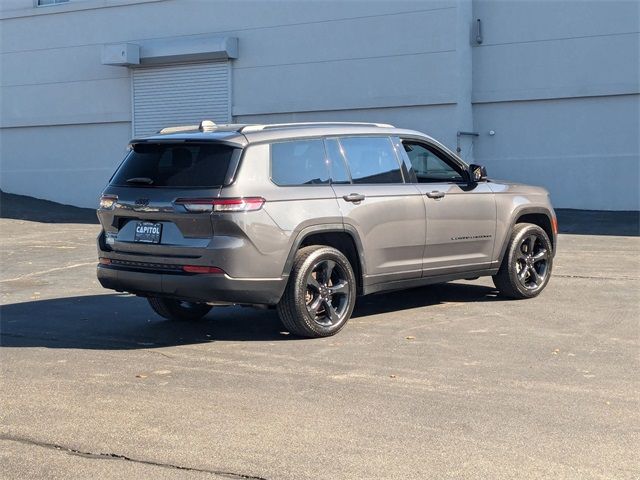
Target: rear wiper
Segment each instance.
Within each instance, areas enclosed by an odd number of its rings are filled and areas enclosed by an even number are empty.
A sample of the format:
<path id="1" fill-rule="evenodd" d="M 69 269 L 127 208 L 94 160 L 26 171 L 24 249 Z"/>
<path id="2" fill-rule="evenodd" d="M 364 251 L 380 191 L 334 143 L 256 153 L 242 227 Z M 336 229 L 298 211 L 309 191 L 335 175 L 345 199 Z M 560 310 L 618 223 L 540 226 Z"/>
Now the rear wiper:
<path id="1" fill-rule="evenodd" d="M 147 177 L 134 177 L 129 179 L 128 180 L 127 178 L 126 183 L 133 183 L 152 185 L 154 182 L 151 178 Z"/>

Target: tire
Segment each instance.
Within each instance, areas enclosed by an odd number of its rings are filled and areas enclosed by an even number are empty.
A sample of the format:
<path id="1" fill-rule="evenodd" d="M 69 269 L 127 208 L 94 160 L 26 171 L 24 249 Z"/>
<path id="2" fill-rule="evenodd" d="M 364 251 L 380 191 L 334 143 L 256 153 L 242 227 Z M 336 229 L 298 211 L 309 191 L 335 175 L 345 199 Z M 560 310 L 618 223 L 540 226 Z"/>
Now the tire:
<path id="1" fill-rule="evenodd" d="M 551 275 L 553 260 L 553 248 L 546 232 L 539 226 L 527 223 L 515 225 L 504 257 L 498 273 L 493 276 L 493 281 L 502 296 L 517 299 L 531 298 L 539 295 L 548 283 Z"/>
<path id="2" fill-rule="evenodd" d="M 167 319 L 175 321 L 195 321 L 201 319 L 211 310 L 212 306 L 202 303 L 189 302 L 163 297 L 148 297 L 147 299 L 152 309 L 159 315 Z"/>
<path id="3" fill-rule="evenodd" d="M 355 303 L 357 288 L 356 279 L 350 262 L 339 250 L 326 246 L 308 246 L 297 251 L 294 263 L 285 292 L 277 306 L 277 312 L 285 328 L 293 334 L 303 337 L 316 338 L 334 335 L 343 328 L 351 316 Z"/>

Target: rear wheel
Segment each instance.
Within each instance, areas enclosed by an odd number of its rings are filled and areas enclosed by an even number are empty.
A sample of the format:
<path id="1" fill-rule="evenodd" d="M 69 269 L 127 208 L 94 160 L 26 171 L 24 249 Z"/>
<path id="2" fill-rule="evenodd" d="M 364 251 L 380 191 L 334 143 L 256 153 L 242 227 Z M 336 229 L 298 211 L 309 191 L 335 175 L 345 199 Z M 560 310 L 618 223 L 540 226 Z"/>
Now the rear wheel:
<path id="1" fill-rule="evenodd" d="M 293 268 L 283 296 L 277 306 L 278 314 L 283 324 L 291 333 L 305 337 L 324 337 L 333 335 L 343 328 L 350 317 L 354 307 L 356 294 L 356 281 L 351 264 L 345 256 L 337 249 L 325 246 L 310 246 L 301 249 L 297 252 Z"/>
<path id="2" fill-rule="evenodd" d="M 202 303 L 191 302 L 163 297 L 148 297 L 147 300 L 154 311 L 159 315 L 167 319 L 177 321 L 195 321 L 201 319 L 211 310 L 212 306 Z"/>
<path id="3" fill-rule="evenodd" d="M 535 297 L 545 288 L 550 278 L 553 258 L 552 251 L 552 246 L 547 234 L 542 228 L 533 224 L 524 223 L 515 225 L 509 244 L 498 273 L 493 276 L 494 283 L 502 295 L 518 299 Z"/>

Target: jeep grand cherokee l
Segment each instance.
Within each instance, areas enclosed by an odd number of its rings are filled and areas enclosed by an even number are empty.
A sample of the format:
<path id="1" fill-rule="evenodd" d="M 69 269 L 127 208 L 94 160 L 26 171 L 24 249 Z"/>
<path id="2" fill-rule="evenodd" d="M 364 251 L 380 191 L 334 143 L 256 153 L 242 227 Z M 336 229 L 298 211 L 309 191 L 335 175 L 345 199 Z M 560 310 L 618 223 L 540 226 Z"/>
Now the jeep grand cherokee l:
<path id="1" fill-rule="evenodd" d="M 421 133 L 380 124 L 330 123 L 255 125 L 218 125 L 206 120 L 197 126 L 167 128 L 150 137 L 131 140 L 129 152 L 102 194 L 98 215 L 103 229 L 98 239 L 98 279 L 105 288 L 144 296 L 159 315 L 173 320 L 200 319 L 214 306 L 230 304 L 275 306 L 284 326 L 294 334 L 311 338 L 336 334 L 351 317 L 357 295 L 490 275 L 502 295 L 515 298 L 536 297 L 550 280 L 557 234 L 556 217 L 547 192 L 542 188 L 489 180 L 483 167 L 467 164 L 439 142 Z"/>

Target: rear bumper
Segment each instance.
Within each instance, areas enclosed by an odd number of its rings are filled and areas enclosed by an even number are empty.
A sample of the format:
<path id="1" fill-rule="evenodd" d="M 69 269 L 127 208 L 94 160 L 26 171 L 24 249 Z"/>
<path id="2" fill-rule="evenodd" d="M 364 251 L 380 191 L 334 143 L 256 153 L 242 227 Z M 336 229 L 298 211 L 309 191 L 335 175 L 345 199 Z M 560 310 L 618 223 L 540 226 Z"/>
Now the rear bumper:
<path id="1" fill-rule="evenodd" d="M 152 296 L 166 296 L 201 302 L 223 302 L 245 304 L 263 304 L 274 305 L 281 299 L 288 278 L 274 279 L 239 279 L 223 275 L 159 273 L 128 270 L 110 266 L 99 265 L 97 269 L 97 277 L 102 286 L 109 289 L 141 295 Z"/>

